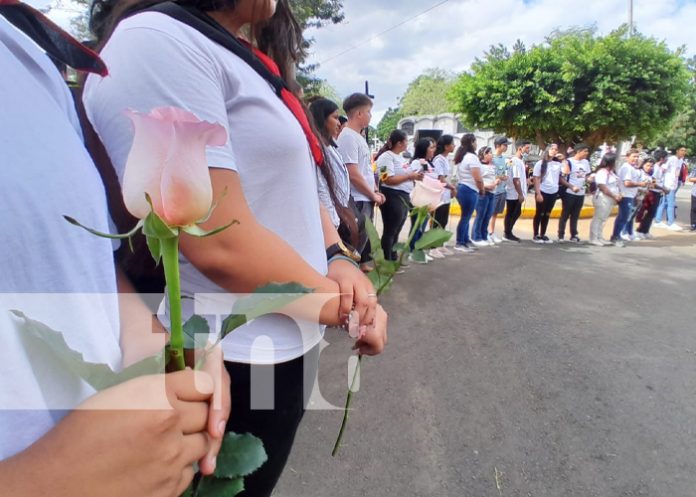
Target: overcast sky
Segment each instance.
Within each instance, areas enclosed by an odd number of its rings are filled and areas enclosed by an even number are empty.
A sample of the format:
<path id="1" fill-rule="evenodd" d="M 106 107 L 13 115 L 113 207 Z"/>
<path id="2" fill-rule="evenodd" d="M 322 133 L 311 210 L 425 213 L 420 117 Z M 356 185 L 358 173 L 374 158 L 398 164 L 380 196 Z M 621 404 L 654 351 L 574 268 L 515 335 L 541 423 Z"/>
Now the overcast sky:
<path id="1" fill-rule="evenodd" d="M 344 0 L 345 19 L 343 23 L 311 31 L 309 35 L 315 39 L 309 62 L 320 64 L 318 75 L 328 80 L 342 98 L 355 91 L 364 91 L 364 82 L 369 79 L 371 92 L 375 97 L 374 126 L 387 108 L 395 105 L 409 83 L 427 68 L 437 67 L 457 72 L 463 71 L 492 44 L 502 43 L 510 46 L 519 38 L 528 45 L 541 42 L 553 29 L 596 25 L 601 33 L 607 33 L 628 20 L 628 0 L 447 0 L 376 0 Z M 696 54 L 696 43 L 693 39 L 696 22 L 696 0 L 634 0 L 634 16 L 637 30 L 665 41 L 673 48 L 687 44 L 687 53 Z M 53 11 L 50 16 L 61 25 L 67 25 L 72 14 L 65 0 L 67 11 Z M 49 0 L 28 0 L 32 5 L 45 6 Z M 439 3 L 443 3 L 424 14 L 418 15 Z"/>

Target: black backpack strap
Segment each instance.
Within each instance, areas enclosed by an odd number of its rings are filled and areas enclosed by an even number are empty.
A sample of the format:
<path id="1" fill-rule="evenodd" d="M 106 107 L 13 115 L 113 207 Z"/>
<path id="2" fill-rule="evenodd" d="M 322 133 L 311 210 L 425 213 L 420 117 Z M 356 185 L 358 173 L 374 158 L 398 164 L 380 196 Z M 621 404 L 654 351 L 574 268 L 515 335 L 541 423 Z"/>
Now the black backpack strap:
<path id="1" fill-rule="evenodd" d="M 258 57 L 254 54 L 252 50 L 229 32 L 214 19 L 198 9 L 191 6 L 181 5 L 171 1 L 158 4 L 147 9 L 135 11 L 131 15 L 143 12 L 158 12 L 169 16 L 195 29 L 208 38 L 235 54 L 251 67 L 273 87 L 279 97 L 283 89 L 287 89 L 284 80 L 272 73 Z"/>

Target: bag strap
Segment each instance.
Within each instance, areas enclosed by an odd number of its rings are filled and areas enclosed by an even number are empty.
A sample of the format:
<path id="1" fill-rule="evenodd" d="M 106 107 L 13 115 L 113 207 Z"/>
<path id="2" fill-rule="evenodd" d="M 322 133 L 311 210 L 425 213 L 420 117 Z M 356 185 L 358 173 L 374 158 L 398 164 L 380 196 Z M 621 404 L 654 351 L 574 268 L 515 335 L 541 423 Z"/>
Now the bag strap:
<path id="1" fill-rule="evenodd" d="M 284 103 L 297 120 L 302 128 L 309 145 L 314 160 L 318 167 L 325 163 L 324 155 L 320 142 L 312 130 L 304 108 L 300 101 L 288 88 L 285 82 L 280 75 L 280 70 L 273 60 L 261 51 L 246 44 L 237 38 L 214 19 L 202 11 L 192 6 L 182 5 L 170 1 L 155 5 L 146 9 L 133 12 L 130 15 L 142 12 L 158 12 L 166 15 L 196 30 L 212 41 L 222 46 L 237 56 L 253 69 L 271 85 L 277 95 Z"/>

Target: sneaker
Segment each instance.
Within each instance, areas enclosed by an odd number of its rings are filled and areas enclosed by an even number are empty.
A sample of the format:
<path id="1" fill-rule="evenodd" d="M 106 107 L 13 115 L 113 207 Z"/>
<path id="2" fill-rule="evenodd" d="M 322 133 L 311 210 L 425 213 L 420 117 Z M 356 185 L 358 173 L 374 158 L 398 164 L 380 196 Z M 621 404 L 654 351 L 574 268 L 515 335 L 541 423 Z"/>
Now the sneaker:
<path id="1" fill-rule="evenodd" d="M 646 234 L 642 234 L 644 240 L 653 240 L 656 238 L 650 233 L 644 233 Z"/>
<path id="2" fill-rule="evenodd" d="M 441 247 L 439 250 L 440 253 L 446 256 L 449 256 L 454 255 L 454 252 L 448 248 L 446 247 Z"/>
<path id="3" fill-rule="evenodd" d="M 570 242 L 576 243 L 577 244 L 581 243 L 581 239 L 577 236 L 573 236 L 572 238 L 571 236 Z"/>
<path id="4" fill-rule="evenodd" d="M 547 237 L 549 236 L 544 236 L 540 238 L 542 239 L 544 244 L 553 244 L 554 242 Z"/>
<path id="5" fill-rule="evenodd" d="M 474 240 L 471 242 L 474 247 L 488 247 L 489 245 L 488 241 L 478 240 Z"/>
<path id="6" fill-rule="evenodd" d="M 496 246 L 496 243 L 489 239 L 490 240 L 487 240 L 488 245 L 494 247 Z"/>
<path id="7" fill-rule="evenodd" d="M 425 261 L 417 260 L 411 255 L 409 255 L 408 258 L 409 261 L 415 264 L 427 264 L 428 260 L 428 259 L 427 255 Z"/>
<path id="8" fill-rule="evenodd" d="M 445 257 L 445 255 L 438 249 L 431 249 L 428 253 L 429 256 L 435 259 L 444 259 Z"/>
<path id="9" fill-rule="evenodd" d="M 640 232 L 636 232 L 635 234 L 634 232 L 633 239 L 635 241 L 640 241 L 645 240 L 645 236 L 641 233 Z"/>
<path id="10" fill-rule="evenodd" d="M 558 243 L 562 244 L 567 242 L 564 238 L 564 236 L 559 236 L 557 240 Z"/>
<path id="11" fill-rule="evenodd" d="M 667 227 L 667 225 L 665 223 L 661 222 L 656 222 L 655 224 L 654 222 L 652 226 L 655 228 L 662 229 L 666 229 Z"/>
<path id="12" fill-rule="evenodd" d="M 591 240 L 590 243 L 591 245 L 599 247 L 605 247 L 606 245 L 603 241 L 599 240 Z"/>
<path id="13" fill-rule="evenodd" d="M 454 251 L 456 252 L 469 254 L 474 252 L 474 250 L 466 245 L 457 245 L 454 247 Z"/>
<path id="14" fill-rule="evenodd" d="M 605 244 L 603 245 L 605 246 L 609 246 L 613 245 L 613 242 L 608 241 L 602 238 L 601 240 L 600 238 L 601 243 Z"/>
<path id="15" fill-rule="evenodd" d="M 435 259 L 426 253 L 425 256 L 426 264 L 427 262 L 431 262 Z"/>
<path id="16" fill-rule="evenodd" d="M 494 233 L 489 235 L 489 240 L 493 241 L 495 244 L 499 244 L 502 243 L 503 240 L 495 234 Z"/>
<path id="17" fill-rule="evenodd" d="M 674 224 L 667 226 L 667 228 L 669 231 L 678 232 L 682 232 L 683 230 L 683 228 L 677 224 L 675 222 Z"/>
<path id="18" fill-rule="evenodd" d="M 620 239 L 624 241 L 633 241 L 631 237 L 631 236 L 626 233 L 622 233 L 620 236 Z"/>
<path id="19" fill-rule="evenodd" d="M 537 235 L 538 236 L 534 236 L 533 241 L 533 243 L 539 244 L 543 244 L 545 243 L 543 239 L 543 238 Z"/>
<path id="20" fill-rule="evenodd" d="M 616 247 L 621 248 L 625 247 L 625 243 L 620 239 L 616 239 L 618 240 L 615 240 L 611 243 Z"/>
<path id="21" fill-rule="evenodd" d="M 520 243 L 521 239 L 512 234 L 508 234 L 510 235 L 505 235 L 502 240 L 508 242 L 513 242 Z"/>

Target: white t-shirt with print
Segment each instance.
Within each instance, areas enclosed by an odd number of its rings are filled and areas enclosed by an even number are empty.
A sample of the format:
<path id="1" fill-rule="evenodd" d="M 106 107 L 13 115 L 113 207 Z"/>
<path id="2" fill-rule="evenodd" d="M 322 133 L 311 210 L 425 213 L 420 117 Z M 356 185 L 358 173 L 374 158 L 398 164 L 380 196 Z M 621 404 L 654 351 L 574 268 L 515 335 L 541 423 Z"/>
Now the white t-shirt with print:
<path id="1" fill-rule="evenodd" d="M 541 169 L 542 161 L 538 161 L 535 165 L 533 171 L 533 175 L 536 177 L 540 177 L 541 184 L 540 189 L 543 193 L 550 194 L 556 194 L 559 190 L 559 184 L 562 167 L 561 163 L 557 161 L 549 161 L 547 164 L 547 170 L 545 176 L 541 179 Z"/>
<path id="2" fill-rule="evenodd" d="M 460 163 L 456 164 L 457 174 L 459 184 L 465 185 L 478 192 L 478 188 L 472 174 L 472 169 L 476 169 L 481 170 L 482 166 L 477 155 L 473 153 L 467 153 Z"/>
<path id="3" fill-rule="evenodd" d="M 387 177 L 398 177 L 410 174 L 412 172 L 408 160 L 402 156 L 391 151 L 386 151 L 377 159 L 377 170 L 381 171 L 385 168 Z M 413 190 L 414 183 L 411 179 L 395 185 L 389 185 L 383 182 L 382 187 L 409 193 Z"/>
<path id="4" fill-rule="evenodd" d="M 495 184 L 496 176 L 496 165 L 492 163 L 487 164 L 483 163 L 481 165 L 481 173 L 482 179 L 484 186 L 488 188 Z M 491 193 L 494 193 L 494 191 L 486 190 Z"/>
<path id="5" fill-rule="evenodd" d="M 638 187 L 627 187 L 624 182 L 628 181 L 633 183 L 642 182 L 642 171 L 628 163 L 624 163 L 621 167 L 618 174 L 620 181 L 620 190 L 623 197 L 630 198 L 635 198 L 638 193 Z"/>
<path id="6" fill-rule="evenodd" d="M 161 13 L 148 12 L 135 15 L 121 22 L 101 53 L 109 68 L 109 77 L 90 76 L 85 84 L 84 101 L 88 117 L 102 140 L 121 181 L 133 136 L 131 123 L 122 112 L 129 107 L 145 113 L 159 106 L 175 106 L 191 112 L 201 119 L 221 124 L 228 132 L 229 140 L 225 146 L 207 148 L 207 159 L 210 167 L 230 170 L 238 174 L 249 207 L 259 223 L 282 239 L 317 272 L 326 275 L 327 265 L 321 224 L 316 169 L 303 131 L 297 120 L 264 79 L 238 57 L 192 28 Z M 285 316 L 272 315 L 259 318 L 228 335 L 222 343 L 225 360 L 259 364 L 279 363 L 298 358 L 321 341 L 323 327 L 309 323 L 300 324 Z M 234 298 L 181 255 L 181 275 L 182 295 L 193 298 L 183 299 L 184 319 L 196 312 L 207 316 L 212 330 L 217 331 Z M 231 227 L 244 237 L 244 227 Z M 222 311 L 217 317 L 209 308 Z"/>
<path id="7" fill-rule="evenodd" d="M 515 179 L 519 179 L 522 191 L 526 194 L 528 186 L 526 166 L 524 162 L 516 156 L 515 156 L 510 159 L 510 163 L 508 169 L 508 177 L 506 195 L 506 200 L 519 200 L 519 195 L 513 181 Z"/>
<path id="8" fill-rule="evenodd" d="M 579 192 L 573 192 L 571 188 L 566 189 L 567 193 L 579 196 L 584 196 L 586 192 L 586 188 L 585 185 L 587 176 L 591 173 L 591 167 L 589 161 L 585 159 L 579 161 L 574 159 L 567 159 L 570 167 L 569 183 L 579 188 Z"/>
<path id="9" fill-rule="evenodd" d="M 106 199 L 101 179 L 84 146 L 72 97 L 55 66 L 37 46 L 0 16 L 0 174 L 3 241 L 0 245 L 0 327 L 2 338 L 0 350 L 0 461 L 25 449 L 46 433 L 68 411 L 95 392 L 86 383 L 65 371 L 65 367 L 41 347 L 36 347 L 9 312 L 14 308 L 62 333 L 69 346 L 82 354 L 87 361 L 108 364 L 115 370 L 121 367 L 118 303 L 112 243 L 67 223 L 62 217 L 65 213 L 102 232 L 110 232 Z"/>
<path id="10" fill-rule="evenodd" d="M 435 179 L 439 179 L 440 177 L 444 177 L 447 183 L 451 174 L 451 170 L 449 160 L 441 154 L 436 156 L 433 160 L 434 176 Z M 451 194 L 451 189 L 445 188 L 442 194 L 441 199 L 442 203 L 449 203 L 452 197 Z"/>
<path id="11" fill-rule="evenodd" d="M 664 175 L 664 185 L 666 189 L 673 190 L 678 187 L 679 176 L 681 169 L 681 167 L 684 161 L 675 156 L 671 156 L 668 160 L 664 167 L 665 172 Z"/>
<path id="12" fill-rule="evenodd" d="M 606 185 L 610 192 L 617 195 L 620 191 L 619 182 L 619 178 L 614 171 L 610 171 L 606 168 L 600 168 L 595 175 L 595 181 L 597 185 Z M 597 192 L 598 194 L 602 191 L 598 189 Z"/>
<path id="13" fill-rule="evenodd" d="M 357 164 L 359 172 L 363 177 L 370 188 L 375 190 L 375 180 L 371 162 L 371 157 L 369 147 L 364 137 L 352 129 L 345 126 L 337 139 L 338 149 L 342 157 L 345 164 Z M 372 201 L 372 199 L 367 197 L 360 191 L 352 187 L 352 194 L 355 201 Z"/>

